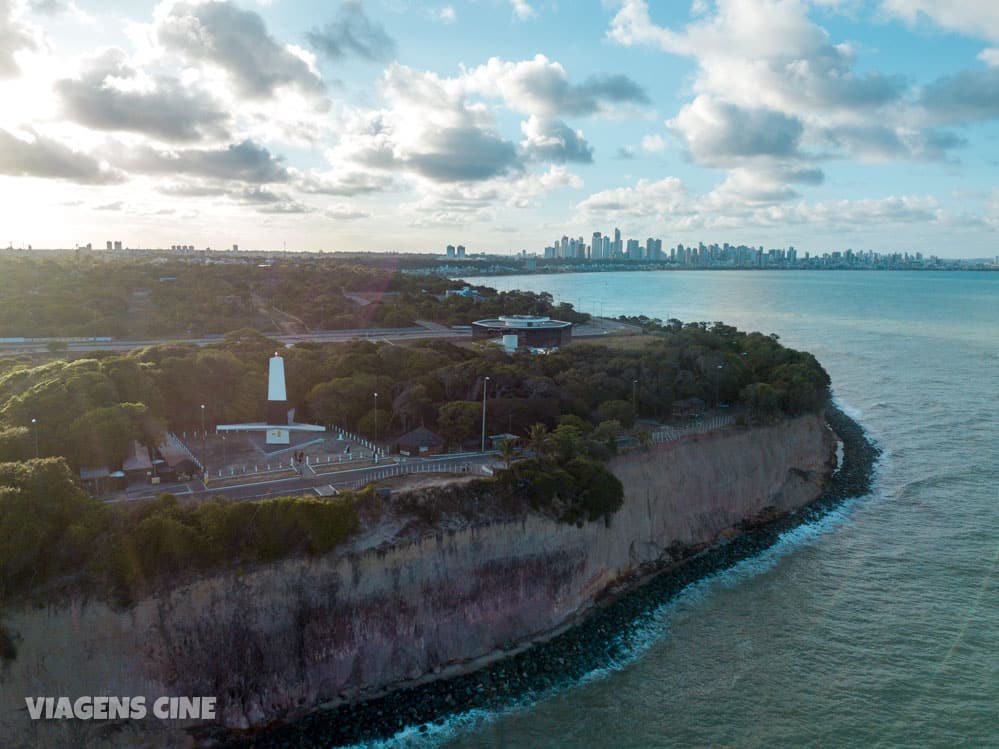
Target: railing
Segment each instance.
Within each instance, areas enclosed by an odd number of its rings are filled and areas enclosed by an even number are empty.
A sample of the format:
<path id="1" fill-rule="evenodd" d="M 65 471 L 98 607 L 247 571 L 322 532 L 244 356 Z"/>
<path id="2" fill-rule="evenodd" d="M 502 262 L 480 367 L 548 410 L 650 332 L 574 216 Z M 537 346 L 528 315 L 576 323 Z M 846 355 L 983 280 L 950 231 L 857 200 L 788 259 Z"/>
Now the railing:
<path id="1" fill-rule="evenodd" d="M 200 470 L 204 470 L 201 460 L 195 456 L 185 443 L 181 440 L 172 432 L 168 432 L 166 436 L 167 441 L 174 447 L 182 449 L 191 459 L 197 465 Z"/>
<path id="2" fill-rule="evenodd" d="M 705 433 L 735 424 L 736 416 L 729 414 L 725 414 L 698 420 L 682 426 L 670 426 L 657 430 L 651 434 L 652 444 L 661 444 L 678 440 L 687 435 Z"/>
<path id="3" fill-rule="evenodd" d="M 423 473 L 458 472 L 478 473 L 490 477 L 493 473 L 489 466 L 469 463 L 457 463 L 451 459 L 442 461 L 410 462 L 393 464 L 379 469 L 369 470 L 364 477 L 346 482 L 340 482 L 330 481 L 339 489 L 355 489 L 360 488 L 372 482 L 398 476 Z"/>
<path id="4" fill-rule="evenodd" d="M 330 425 L 330 432 L 337 434 L 340 440 L 353 442 L 369 449 L 374 454 L 381 456 L 387 455 L 387 450 L 382 446 L 378 445 L 367 439 L 335 425 Z"/>

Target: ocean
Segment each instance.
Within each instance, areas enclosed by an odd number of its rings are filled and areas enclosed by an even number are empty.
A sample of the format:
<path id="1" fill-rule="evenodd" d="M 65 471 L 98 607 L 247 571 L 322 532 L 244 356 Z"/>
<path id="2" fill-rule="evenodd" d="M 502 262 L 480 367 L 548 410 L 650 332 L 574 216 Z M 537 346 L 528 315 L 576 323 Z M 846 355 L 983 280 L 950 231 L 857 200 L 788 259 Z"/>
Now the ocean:
<path id="1" fill-rule="evenodd" d="M 779 336 L 783 344 L 813 352 L 831 375 L 836 402 L 860 422 L 883 452 L 871 494 L 851 500 L 817 522 L 798 527 L 765 553 L 690 587 L 644 623 L 629 657 L 545 698 L 497 713 L 481 712 L 458 717 L 425 735 L 408 730 L 380 747 L 441 746 L 452 748 L 519 747 L 998 747 L 999 736 L 999 274 L 948 272 L 762 272 L 606 273 L 473 278 L 494 288 L 545 291 L 589 313 L 716 321 Z"/>

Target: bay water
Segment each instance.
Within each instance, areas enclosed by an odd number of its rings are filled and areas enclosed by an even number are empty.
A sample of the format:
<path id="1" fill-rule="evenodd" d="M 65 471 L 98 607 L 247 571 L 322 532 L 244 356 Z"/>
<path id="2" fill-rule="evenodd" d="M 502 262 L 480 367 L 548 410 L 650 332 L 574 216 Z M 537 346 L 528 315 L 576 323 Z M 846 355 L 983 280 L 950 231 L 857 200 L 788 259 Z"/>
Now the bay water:
<path id="1" fill-rule="evenodd" d="M 621 314 L 712 321 L 779 335 L 783 344 L 813 352 L 830 374 L 837 403 L 858 420 L 883 451 L 872 494 L 851 500 L 818 522 L 796 528 L 765 553 L 691 587 L 645 622 L 630 657 L 546 698 L 498 713 L 478 712 L 453 719 L 428 735 L 405 731 L 385 746 L 510 747 L 999 747 L 999 273 L 951 272 L 628 272 L 469 278 L 495 288 L 546 291 L 584 311 L 613 317 Z"/>
<path id="2" fill-rule="evenodd" d="M 502 290 L 546 291 L 584 311 L 610 317 L 628 315 L 726 322 L 744 330 L 778 334 L 785 345 L 813 352 L 831 375 L 836 403 L 855 418 L 882 450 L 871 494 L 851 499 L 817 521 L 796 527 L 763 553 L 693 585 L 634 625 L 625 657 L 587 675 L 581 682 L 500 711 L 478 710 L 449 718 L 444 725 L 411 726 L 373 748 L 446 747 L 453 749 L 712 747 L 883 747 L 999 747 L 999 272 L 687 271 L 506 276 L 468 279 Z"/>

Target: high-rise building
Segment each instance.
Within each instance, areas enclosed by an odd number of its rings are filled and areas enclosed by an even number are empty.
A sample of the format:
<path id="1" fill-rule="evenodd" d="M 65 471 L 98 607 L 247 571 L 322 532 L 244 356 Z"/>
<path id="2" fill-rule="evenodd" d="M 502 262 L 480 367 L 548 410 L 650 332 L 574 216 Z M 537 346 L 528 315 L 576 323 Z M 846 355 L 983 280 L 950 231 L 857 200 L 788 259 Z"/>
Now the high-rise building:
<path id="1" fill-rule="evenodd" d="M 120 251 L 122 248 L 122 242 L 119 240 L 115 241 L 114 240 L 113 248 Z"/>
<path id="2" fill-rule="evenodd" d="M 108 250 L 112 250 L 112 241 L 108 240 L 106 243 L 106 249 Z"/>
<path id="3" fill-rule="evenodd" d="M 455 255 L 455 245 L 446 245 L 446 256 L 452 259 Z"/>
<path id="4" fill-rule="evenodd" d="M 627 239 L 627 256 L 628 260 L 632 261 L 641 260 L 641 255 L 639 241 L 636 239 Z"/>
<path id="5" fill-rule="evenodd" d="M 607 259 L 611 257 L 611 239 L 609 235 L 603 237 L 602 244 L 601 259 Z"/>
<path id="6" fill-rule="evenodd" d="M 615 228 L 614 233 L 614 245 L 612 249 L 613 255 L 615 257 L 620 257 L 622 253 L 622 247 L 621 232 L 619 228 Z"/>
<path id="7" fill-rule="evenodd" d="M 602 259 L 602 255 L 603 241 L 601 232 L 597 231 L 592 234 L 591 243 L 591 259 L 596 260 Z"/>
<path id="8" fill-rule="evenodd" d="M 460 258 L 465 258 L 466 254 L 466 249 L 464 245 L 458 245 L 456 249 L 457 254 L 457 258 L 462 259 Z"/>

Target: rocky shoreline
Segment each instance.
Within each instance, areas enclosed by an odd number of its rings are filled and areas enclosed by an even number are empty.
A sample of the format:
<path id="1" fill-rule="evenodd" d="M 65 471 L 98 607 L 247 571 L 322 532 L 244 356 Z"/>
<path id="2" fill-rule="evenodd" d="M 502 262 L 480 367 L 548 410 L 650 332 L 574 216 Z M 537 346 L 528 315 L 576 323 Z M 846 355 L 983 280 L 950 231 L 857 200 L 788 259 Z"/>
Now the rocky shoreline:
<path id="1" fill-rule="evenodd" d="M 803 509 L 774 519 L 766 516 L 747 521 L 740 533 L 725 543 L 705 549 L 676 549 L 673 559 L 639 575 L 589 613 L 583 621 L 548 640 L 472 672 L 401 689 L 364 702 L 313 711 L 289 723 L 283 723 L 248 734 L 235 734 L 216 728 L 199 730 L 194 735 L 202 746 L 270 748 L 275 747 L 335 747 L 388 738 L 409 725 L 422 733 L 454 716 L 472 710 L 496 710 L 541 697 L 545 692 L 569 686 L 597 669 L 614 664 L 630 652 L 636 624 L 689 585 L 772 547 L 787 530 L 816 520 L 847 499 L 869 493 L 874 465 L 881 451 L 868 440 L 859 424 L 831 404 L 826 411 L 826 420 L 843 443 L 843 461 L 821 497 Z"/>

